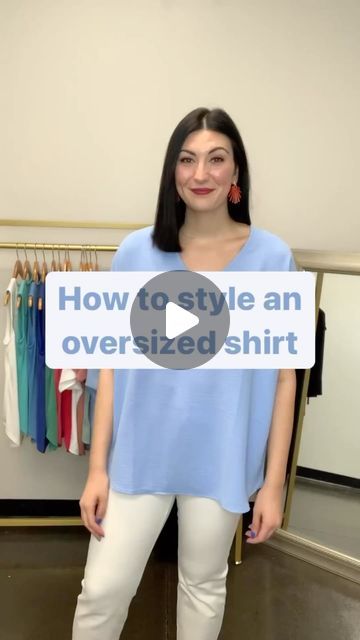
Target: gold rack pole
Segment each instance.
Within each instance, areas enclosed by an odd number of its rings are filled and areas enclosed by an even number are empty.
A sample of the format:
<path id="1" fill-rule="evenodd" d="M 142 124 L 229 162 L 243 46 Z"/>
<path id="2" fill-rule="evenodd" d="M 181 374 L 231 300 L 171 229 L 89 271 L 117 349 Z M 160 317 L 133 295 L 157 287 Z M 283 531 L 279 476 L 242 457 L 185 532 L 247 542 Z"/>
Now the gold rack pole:
<path id="1" fill-rule="evenodd" d="M 18 219 L 0 219 L 0 226 L 20 227 L 21 226 L 27 227 L 60 228 L 95 228 L 133 230 L 142 228 L 151 224 L 151 223 L 115 222 L 105 222 L 70 220 L 50 220 Z"/>
<path id="2" fill-rule="evenodd" d="M 87 244 L 47 243 L 21 242 L 0 242 L 0 249 L 14 249 L 21 250 L 25 249 L 46 250 L 72 250 L 81 251 L 85 249 L 87 250 L 106 251 L 113 252 L 118 249 L 118 245 L 107 245 Z"/>

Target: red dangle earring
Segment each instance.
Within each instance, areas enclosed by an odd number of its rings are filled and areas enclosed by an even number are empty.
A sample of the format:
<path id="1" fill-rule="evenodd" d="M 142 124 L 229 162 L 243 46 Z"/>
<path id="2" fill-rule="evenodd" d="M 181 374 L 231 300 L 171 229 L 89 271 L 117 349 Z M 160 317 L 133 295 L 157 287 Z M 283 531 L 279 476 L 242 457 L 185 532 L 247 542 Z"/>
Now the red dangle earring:
<path id="1" fill-rule="evenodd" d="M 234 204 L 238 204 L 240 202 L 241 198 L 241 192 L 240 187 L 236 184 L 232 184 L 228 194 L 228 200 Z"/>

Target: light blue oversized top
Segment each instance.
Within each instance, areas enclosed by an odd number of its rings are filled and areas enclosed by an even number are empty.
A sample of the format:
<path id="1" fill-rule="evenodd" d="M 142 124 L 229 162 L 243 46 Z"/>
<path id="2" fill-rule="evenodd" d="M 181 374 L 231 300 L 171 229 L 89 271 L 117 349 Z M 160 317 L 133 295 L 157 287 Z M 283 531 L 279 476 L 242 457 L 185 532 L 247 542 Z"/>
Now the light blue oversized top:
<path id="1" fill-rule="evenodd" d="M 278 377 L 279 369 L 240 369 L 234 370 L 196 369 L 168 370 L 114 369 L 114 394 L 113 433 L 108 466 L 110 485 L 113 490 L 126 493 L 184 494 L 215 499 L 227 510 L 238 513 L 244 513 L 250 510 L 249 497 L 263 485 L 265 457 Z M 297 271 L 291 248 L 275 234 L 251 225 L 249 237 L 234 259 L 226 266 L 225 271 Z M 180 253 L 163 251 L 152 245 L 152 226 L 130 233 L 121 243 L 112 261 L 112 270 L 147 271 L 165 271 L 186 269 Z"/>

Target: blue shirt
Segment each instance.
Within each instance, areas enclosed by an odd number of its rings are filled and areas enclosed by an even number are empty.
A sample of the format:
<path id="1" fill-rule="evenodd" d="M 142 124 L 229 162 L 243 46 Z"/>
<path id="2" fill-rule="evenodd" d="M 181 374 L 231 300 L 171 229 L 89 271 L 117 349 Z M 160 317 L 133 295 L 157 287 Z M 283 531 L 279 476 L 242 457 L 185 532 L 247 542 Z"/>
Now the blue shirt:
<path id="1" fill-rule="evenodd" d="M 196 369 L 164 369 L 147 370 L 135 369 L 114 369 L 114 392 L 113 433 L 109 459 L 109 471 L 110 485 L 113 490 L 126 493 L 184 494 L 211 498 L 217 500 L 225 510 L 242 514 L 250 509 L 249 498 L 264 483 L 264 466 L 279 369 L 240 369 L 234 370 Z M 248 239 L 236 256 L 226 267 L 224 271 L 288 271 L 297 269 L 290 247 L 276 235 L 252 225 Z M 187 269 L 179 252 L 164 252 L 151 244 L 152 226 L 131 233 L 124 239 L 113 258 L 112 270 L 124 270 L 165 271 Z"/>
<path id="2" fill-rule="evenodd" d="M 37 408 L 36 443 L 36 447 L 39 452 L 44 453 L 47 446 L 46 431 L 47 427 L 46 422 L 46 409 L 45 386 L 45 282 L 40 281 L 38 285 L 38 297 L 42 299 L 42 309 L 35 308 L 35 315 L 36 341 L 36 366 L 37 388 Z"/>
<path id="3" fill-rule="evenodd" d="M 21 299 L 21 304 L 17 311 L 16 320 L 16 348 L 17 370 L 18 398 L 20 425 L 21 433 L 27 435 L 29 430 L 28 419 L 29 400 L 28 393 L 28 373 L 27 350 L 28 320 L 28 315 L 29 311 L 28 304 L 28 296 L 31 282 L 30 279 L 23 279 L 19 284 L 17 294 Z"/>
<path id="4" fill-rule="evenodd" d="M 37 360 L 37 323 L 38 303 L 40 283 L 32 281 L 29 288 L 29 296 L 33 297 L 32 306 L 28 308 L 27 343 L 27 361 L 28 383 L 28 433 L 32 440 L 36 442 L 38 416 L 37 418 L 38 404 L 38 383 Z"/>

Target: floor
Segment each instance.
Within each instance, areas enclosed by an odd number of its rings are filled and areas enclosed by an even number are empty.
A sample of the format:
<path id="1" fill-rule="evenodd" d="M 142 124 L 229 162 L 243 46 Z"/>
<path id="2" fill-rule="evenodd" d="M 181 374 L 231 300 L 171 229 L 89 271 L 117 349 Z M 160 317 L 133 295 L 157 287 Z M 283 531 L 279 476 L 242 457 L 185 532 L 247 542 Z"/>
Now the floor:
<path id="1" fill-rule="evenodd" d="M 264 544 L 251 546 L 245 544 L 242 565 L 234 565 L 234 548 L 230 552 L 227 588 L 227 602 L 220 640 L 359 640 L 360 600 L 360 586 L 289 556 Z M 70 640 L 72 619 L 86 557 L 88 534 L 84 528 L 6 528 L 0 530 L 0 566 L 1 640 Z M 177 533 L 176 514 L 173 510 L 152 552 L 137 594 L 132 602 L 121 640 L 176 640 Z"/>
<path id="2" fill-rule="evenodd" d="M 330 548 L 341 552 L 355 558 L 360 559 L 360 489 L 331 484 L 297 477 L 292 502 L 288 531 L 294 533 Z"/>

